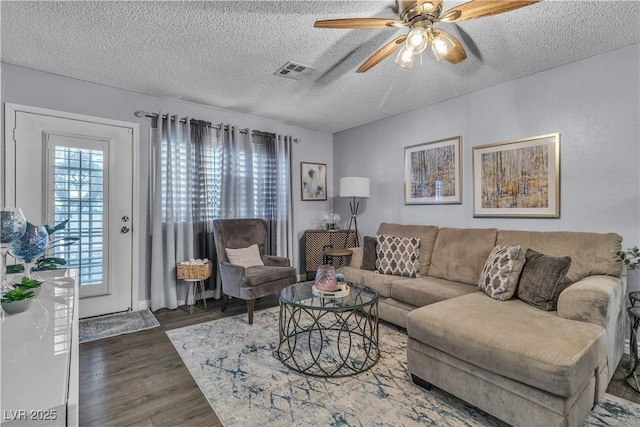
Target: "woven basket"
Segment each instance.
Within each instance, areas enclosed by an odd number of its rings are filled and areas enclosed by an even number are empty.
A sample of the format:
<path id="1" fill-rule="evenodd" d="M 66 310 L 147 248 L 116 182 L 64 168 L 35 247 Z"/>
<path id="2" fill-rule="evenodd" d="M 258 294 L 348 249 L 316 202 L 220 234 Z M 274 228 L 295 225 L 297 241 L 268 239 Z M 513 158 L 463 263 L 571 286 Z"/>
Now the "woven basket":
<path id="1" fill-rule="evenodd" d="M 212 275 L 212 263 L 207 261 L 204 265 L 185 265 L 177 264 L 177 279 L 185 279 L 204 280 L 208 278 Z"/>

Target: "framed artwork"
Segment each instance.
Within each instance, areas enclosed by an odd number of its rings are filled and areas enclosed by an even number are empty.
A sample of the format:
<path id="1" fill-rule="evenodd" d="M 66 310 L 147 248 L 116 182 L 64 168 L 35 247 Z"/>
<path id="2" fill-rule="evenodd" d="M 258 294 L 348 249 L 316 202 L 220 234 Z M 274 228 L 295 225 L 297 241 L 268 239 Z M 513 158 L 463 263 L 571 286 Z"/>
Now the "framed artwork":
<path id="1" fill-rule="evenodd" d="M 560 216 L 560 133 L 555 133 L 516 140 L 473 147 L 474 217 L 547 217 L 556 218 Z"/>
<path id="2" fill-rule="evenodd" d="M 405 147 L 405 165 L 404 182 L 405 204 L 449 204 L 462 203 L 461 136 Z"/>
<path id="3" fill-rule="evenodd" d="M 316 163 L 301 162 L 301 199 L 304 201 L 322 201 L 327 200 L 327 168 L 326 164 Z"/>

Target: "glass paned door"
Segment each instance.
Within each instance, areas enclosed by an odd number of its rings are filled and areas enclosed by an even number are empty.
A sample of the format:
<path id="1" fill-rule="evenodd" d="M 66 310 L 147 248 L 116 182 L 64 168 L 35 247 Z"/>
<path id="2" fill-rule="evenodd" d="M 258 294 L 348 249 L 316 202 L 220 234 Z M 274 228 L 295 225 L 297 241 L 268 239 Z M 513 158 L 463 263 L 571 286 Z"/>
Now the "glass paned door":
<path id="1" fill-rule="evenodd" d="M 66 267 L 77 269 L 81 297 L 109 294 L 107 275 L 108 271 L 105 267 L 108 263 L 108 243 L 105 237 L 105 211 L 108 200 L 105 196 L 108 192 L 108 142 L 67 136 L 49 135 L 48 142 L 49 168 L 49 206 L 54 206 L 49 215 L 51 224 L 57 224 L 68 219 L 67 227 L 55 233 L 54 256 L 64 258 L 67 263 Z M 80 238 L 76 243 L 67 246 L 63 245 L 65 236 Z"/>
<path id="2" fill-rule="evenodd" d="M 103 281 L 103 255 L 104 175 L 104 154 L 102 150 L 95 150 L 56 146 L 54 150 L 54 167 L 53 171 L 54 195 L 54 223 L 57 224 L 68 219 L 66 228 L 57 232 L 55 236 L 58 244 L 54 246 L 54 256 L 64 258 L 67 262 L 67 267 L 78 269 L 80 286 L 101 285 Z M 62 245 L 65 237 L 76 237 L 80 239 L 77 243 L 68 246 Z"/>

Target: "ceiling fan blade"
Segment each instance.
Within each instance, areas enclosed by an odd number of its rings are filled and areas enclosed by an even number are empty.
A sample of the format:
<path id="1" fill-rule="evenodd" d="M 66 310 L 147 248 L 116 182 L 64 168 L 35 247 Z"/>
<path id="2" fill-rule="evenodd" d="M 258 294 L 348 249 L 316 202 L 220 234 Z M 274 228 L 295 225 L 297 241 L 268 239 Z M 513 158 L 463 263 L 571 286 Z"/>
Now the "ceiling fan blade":
<path id="1" fill-rule="evenodd" d="M 348 29 L 359 29 L 378 28 L 401 27 L 407 26 L 405 22 L 399 20 L 382 18 L 348 18 L 346 19 L 321 20 L 314 22 L 314 27 L 319 28 Z"/>
<path id="2" fill-rule="evenodd" d="M 440 22 L 459 22 L 502 13 L 531 5 L 539 2 L 541 0 L 510 0 L 506 1 L 480 0 L 471 1 L 450 9 L 443 13 L 437 20 Z"/>
<path id="3" fill-rule="evenodd" d="M 463 46 L 459 40 L 455 37 L 449 33 L 443 30 L 435 29 L 431 32 L 436 36 L 443 34 L 453 42 L 455 46 L 448 54 L 441 58 L 451 63 L 456 64 L 462 61 L 467 58 L 466 52 Z"/>
<path id="4" fill-rule="evenodd" d="M 392 54 L 396 49 L 400 47 L 407 37 L 406 35 L 402 35 L 381 48 L 370 57 L 357 69 L 356 73 L 362 73 L 367 71 L 371 68 L 376 65 L 388 56 Z"/>

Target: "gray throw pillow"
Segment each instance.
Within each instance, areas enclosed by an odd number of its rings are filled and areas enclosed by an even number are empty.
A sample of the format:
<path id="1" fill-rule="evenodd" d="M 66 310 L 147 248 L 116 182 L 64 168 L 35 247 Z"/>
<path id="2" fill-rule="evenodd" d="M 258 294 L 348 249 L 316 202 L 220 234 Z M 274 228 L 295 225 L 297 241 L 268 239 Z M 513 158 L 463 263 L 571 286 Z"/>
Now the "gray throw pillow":
<path id="1" fill-rule="evenodd" d="M 376 247 L 377 241 L 375 237 L 369 236 L 364 236 L 363 253 L 363 260 L 362 269 L 367 270 L 376 270 L 376 257 L 377 259 Z"/>
<path id="2" fill-rule="evenodd" d="M 517 297 L 531 305 L 546 311 L 555 311 L 557 308 L 558 295 L 569 285 L 564 283 L 565 276 L 569 269 L 571 264 L 571 258 L 567 256 L 563 257 L 555 257 L 543 254 L 530 249 L 526 251 L 526 260 L 522 271 L 517 289 Z"/>

